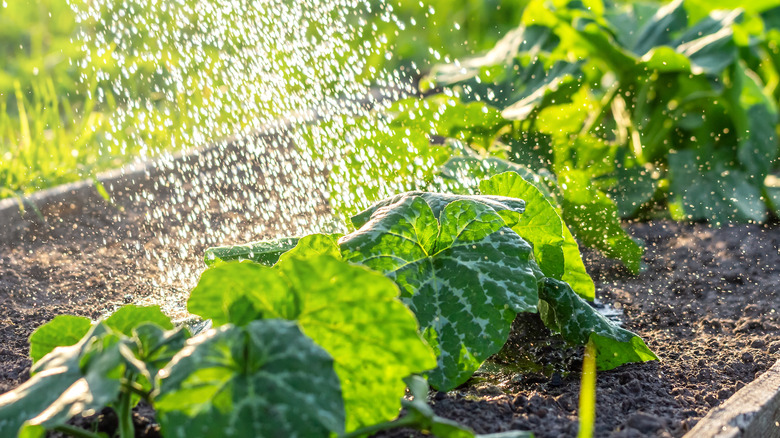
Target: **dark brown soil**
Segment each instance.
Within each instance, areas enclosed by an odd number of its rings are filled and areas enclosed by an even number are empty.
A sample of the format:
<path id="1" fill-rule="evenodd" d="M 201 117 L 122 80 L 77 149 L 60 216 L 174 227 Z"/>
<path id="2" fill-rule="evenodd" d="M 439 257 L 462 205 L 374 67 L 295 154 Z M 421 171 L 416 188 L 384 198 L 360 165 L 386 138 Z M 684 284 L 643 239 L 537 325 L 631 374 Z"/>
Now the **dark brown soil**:
<path id="1" fill-rule="evenodd" d="M 645 269 L 638 277 L 629 274 L 617 264 L 588 251 L 586 263 L 598 286 L 598 298 L 624 311 L 625 326 L 641 335 L 662 361 L 630 365 L 598 374 L 596 436 L 681 436 L 709 411 L 780 359 L 780 226 L 744 225 L 714 230 L 702 224 L 682 224 L 660 221 L 628 225 L 631 233 L 646 242 Z M 97 207 L 81 214 L 50 217 L 45 224 L 21 223 L 0 246 L 0 394 L 29 378 L 28 337 L 35 328 L 58 314 L 69 313 L 96 318 L 117 306 L 146 297 L 164 297 L 176 287 L 154 282 L 168 266 L 143 255 L 164 252 L 166 245 L 157 238 L 160 230 L 171 236 L 203 232 L 204 228 L 178 220 L 149 218 L 147 202 L 117 193 L 114 201 L 124 209 Z M 576 436 L 581 350 L 538 341 L 539 330 L 533 318 L 522 318 L 516 323 L 513 337 L 494 367 L 480 373 L 468 384 L 451 393 L 433 393 L 431 401 L 438 414 L 461 422 L 482 433 L 519 429 L 533 430 L 537 437 Z M 212 202 L 202 211 L 203 223 L 215 224 L 241 213 L 239 206 L 225 212 L 221 204 Z M 172 200 L 171 194 L 160 190 L 154 205 L 176 205 L 184 214 L 189 200 L 199 201 L 196 191 Z M 143 407 L 136 417 L 148 437 L 157 436 L 152 410 Z M 256 183 L 256 193 L 272 205 L 277 196 L 273 188 L 279 185 Z M 205 244 L 194 246 L 182 262 L 197 270 Z M 281 228 L 270 222 L 254 238 L 266 237 Z M 230 192 L 240 200 L 247 188 Z M 411 432 L 397 431 L 386 436 L 409 436 Z M 103 423 L 110 424 L 110 412 L 102 413 Z M 312 197 L 300 189 L 291 196 Z M 536 340 L 533 347 L 522 347 L 529 339 Z"/>

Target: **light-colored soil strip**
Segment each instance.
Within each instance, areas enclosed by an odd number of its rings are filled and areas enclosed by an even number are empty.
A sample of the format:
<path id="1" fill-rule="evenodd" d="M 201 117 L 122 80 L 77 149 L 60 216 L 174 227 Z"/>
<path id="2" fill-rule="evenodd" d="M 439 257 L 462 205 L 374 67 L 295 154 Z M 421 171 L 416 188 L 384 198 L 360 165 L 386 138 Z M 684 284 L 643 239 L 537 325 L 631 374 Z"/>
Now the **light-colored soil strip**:
<path id="1" fill-rule="evenodd" d="M 711 410 L 684 438 L 780 438 L 780 359 L 773 367 L 746 386 L 741 389 L 723 404 Z"/>

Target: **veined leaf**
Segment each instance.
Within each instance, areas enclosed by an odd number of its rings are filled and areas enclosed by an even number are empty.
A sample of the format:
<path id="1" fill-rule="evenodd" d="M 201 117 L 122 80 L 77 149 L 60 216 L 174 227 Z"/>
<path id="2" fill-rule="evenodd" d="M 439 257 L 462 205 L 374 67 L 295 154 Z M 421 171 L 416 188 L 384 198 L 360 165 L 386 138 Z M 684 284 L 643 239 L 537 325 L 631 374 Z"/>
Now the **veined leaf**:
<path id="1" fill-rule="evenodd" d="M 525 203 L 510 198 L 443 195 L 413 192 L 394 197 L 370 208 L 370 220 L 366 221 L 366 211 L 352 219 L 355 224 L 363 224 L 360 229 L 346 236 L 340 241 L 345 260 L 363 264 L 384 273 L 401 287 L 403 300 L 415 312 L 425 337 L 438 355 L 438 367 L 429 373 L 429 382 L 441 390 L 448 390 L 466 381 L 485 359 L 500 349 L 506 341 L 511 324 L 518 312 L 535 312 L 538 299 L 536 282 L 541 273 L 533 260 L 531 246 L 507 226 L 504 217 L 509 217 L 513 224 Z M 510 205 L 518 206 L 518 210 L 500 210 Z"/>
<path id="2" fill-rule="evenodd" d="M 117 398 L 120 388 L 120 379 L 124 373 L 125 364 L 120 353 L 121 338 L 104 323 L 98 323 L 75 345 L 59 347 L 37 361 L 32 370 L 33 376 L 19 387 L 0 396 L 0 436 L 15 437 L 22 426 L 36 428 L 42 426 L 48 429 L 63 424 L 73 416 L 88 410 L 99 410 Z"/>
<path id="3" fill-rule="evenodd" d="M 294 323 L 282 320 L 259 320 L 242 327 L 227 325 L 214 329 L 190 339 L 185 347 L 161 373 L 163 377 L 160 395 L 155 404 L 159 414 L 162 431 L 166 436 L 285 437 L 326 437 L 333 433 L 342 433 L 344 428 L 344 411 L 339 380 L 333 368 L 333 359 L 321 348 L 304 335 Z"/>
<path id="4" fill-rule="evenodd" d="M 533 246 L 535 259 L 546 276 L 555 278 L 567 282 L 577 294 L 586 299 L 591 300 L 595 299 L 595 286 L 585 268 L 576 242 L 561 218 L 543 194 L 537 187 L 523 179 L 519 174 L 512 172 L 504 172 L 480 183 L 480 189 L 483 194 L 518 198 L 526 201 L 526 208 L 518 223 L 512 226 L 513 230 Z"/>
<path id="5" fill-rule="evenodd" d="M 452 157 L 441 169 L 442 176 L 463 188 L 464 194 L 475 194 L 480 182 L 495 175 L 506 172 L 514 172 L 518 174 L 525 180 L 529 182 L 539 189 L 550 202 L 557 204 L 557 195 L 555 191 L 556 183 L 552 174 L 544 170 L 535 172 L 522 165 L 494 157 L 490 157 L 482 159 L 474 157 Z"/>
<path id="6" fill-rule="evenodd" d="M 35 330 L 30 337 L 30 356 L 34 364 L 57 347 L 74 345 L 88 332 L 92 325 L 92 321 L 88 318 L 70 315 L 58 315 L 50 321 L 42 325 Z"/>
<path id="7" fill-rule="evenodd" d="M 217 325 L 233 322 L 236 307 L 242 309 L 240 322 L 258 318 L 281 318 L 297 321 L 303 331 L 334 357 L 336 371 L 341 381 L 347 417 L 346 430 L 351 431 L 360 426 L 374 424 L 397 416 L 405 386 L 401 378 L 411 374 L 423 372 L 435 366 L 434 356 L 417 333 L 418 326 L 413 314 L 398 300 L 398 287 L 382 275 L 359 266 L 355 266 L 326 255 L 307 258 L 284 257 L 273 269 L 250 262 L 235 262 L 219 264 L 205 271 L 188 302 L 188 311 L 210 319 Z"/>
<path id="8" fill-rule="evenodd" d="M 556 332 L 560 333 L 564 339 L 570 342 L 582 345 L 586 344 L 589 339 L 594 343 L 597 353 L 596 363 L 599 370 L 608 370 L 629 362 L 641 362 L 651 360 L 658 360 L 657 356 L 651 351 L 647 347 L 641 339 L 633 333 L 619 327 L 599 313 L 573 292 L 567 284 L 551 278 L 545 278 L 539 292 L 539 309 L 540 315 L 546 326 Z"/>
<path id="9" fill-rule="evenodd" d="M 476 202 L 483 204 L 492 210 L 497 213 L 503 211 L 509 212 L 513 215 L 518 217 L 525 210 L 525 200 L 495 196 L 480 196 L 458 195 L 443 193 L 420 192 L 414 191 L 396 195 L 376 203 L 367 209 L 352 217 L 351 221 L 356 228 L 361 228 L 372 218 L 375 212 L 379 209 L 397 204 L 398 202 L 411 197 L 419 197 L 423 199 L 433 214 L 435 218 L 438 218 L 446 206 L 455 201 L 462 200 Z"/>

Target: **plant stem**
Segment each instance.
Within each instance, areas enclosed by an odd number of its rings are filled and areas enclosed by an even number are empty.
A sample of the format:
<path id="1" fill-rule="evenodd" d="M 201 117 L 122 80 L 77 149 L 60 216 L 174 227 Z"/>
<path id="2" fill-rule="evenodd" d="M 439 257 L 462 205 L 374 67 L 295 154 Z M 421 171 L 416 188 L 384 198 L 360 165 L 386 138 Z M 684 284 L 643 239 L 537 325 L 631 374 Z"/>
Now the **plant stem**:
<path id="1" fill-rule="evenodd" d="M 581 382 L 579 406 L 579 427 L 578 438 L 592 438 L 595 421 L 596 399 L 596 349 L 591 340 L 589 340 L 585 348 L 585 354 L 583 362 L 583 369 Z"/>
<path id="2" fill-rule="evenodd" d="M 417 426 L 418 420 L 415 416 L 406 415 L 405 417 L 391 421 L 368 426 L 361 428 L 340 436 L 339 438 L 356 438 L 362 436 L 367 435 L 386 430 L 409 426 L 412 427 Z"/>
<path id="3" fill-rule="evenodd" d="M 84 429 L 69 425 L 62 425 L 54 427 L 54 430 L 62 433 L 67 435 L 79 438 L 101 438 L 101 435 L 99 435 Z"/>
<path id="4" fill-rule="evenodd" d="M 119 422 L 119 438 L 132 438 L 135 436 L 133 423 L 132 420 L 132 398 L 133 392 L 124 387 L 120 396 L 120 401 L 118 405 L 117 414 Z M 127 382 L 133 382 L 135 377 L 133 372 L 128 371 L 126 378 Z"/>
<path id="5" fill-rule="evenodd" d="M 127 391 L 139 396 L 145 401 L 151 404 L 151 399 L 150 392 L 146 391 L 139 383 L 135 382 L 131 382 L 129 383 L 123 383 L 122 387 L 122 391 Z"/>

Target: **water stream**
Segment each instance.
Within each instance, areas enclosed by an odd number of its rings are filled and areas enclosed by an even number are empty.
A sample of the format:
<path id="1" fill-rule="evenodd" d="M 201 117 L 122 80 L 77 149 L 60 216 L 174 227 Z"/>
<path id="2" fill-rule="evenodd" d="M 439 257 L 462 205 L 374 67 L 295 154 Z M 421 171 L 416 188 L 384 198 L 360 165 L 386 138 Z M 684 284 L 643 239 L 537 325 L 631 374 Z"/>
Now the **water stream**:
<path id="1" fill-rule="evenodd" d="M 410 91 L 408 75 L 377 70 L 368 62 L 378 56 L 389 56 L 386 36 L 366 19 L 376 17 L 402 31 L 404 25 L 383 1 L 355 0 L 272 0 L 215 2 L 211 0 L 150 1 L 146 0 L 69 0 L 83 29 L 83 81 L 97 80 L 97 101 L 120 107 L 108 121 L 113 131 L 104 140 L 122 152 L 130 143 L 141 148 L 141 159 L 155 158 L 169 161 L 170 170 L 152 186 L 138 194 L 152 210 L 149 220 L 168 225 L 151 230 L 160 244 L 145 252 L 147 261 L 156 261 L 163 275 L 153 280 L 158 288 L 174 295 L 169 304 L 181 303 L 204 267 L 198 262 L 207 246 L 344 228 L 326 205 L 329 194 L 328 176 L 343 162 L 351 144 L 344 121 L 364 116 L 384 102 L 378 95 L 397 98 Z M 208 149 L 208 153 L 184 167 L 175 163 L 173 151 Z M 174 191 L 170 198 L 155 196 L 161 187 Z M 355 181 L 362 176 L 341 172 L 338 177 Z M 376 183 L 389 193 L 401 187 Z M 392 172 L 392 164 L 374 163 Z M 307 127 L 315 119 L 320 129 Z M 341 203 L 361 203 L 353 199 Z M 302 147 L 307 142 L 315 147 Z"/>

